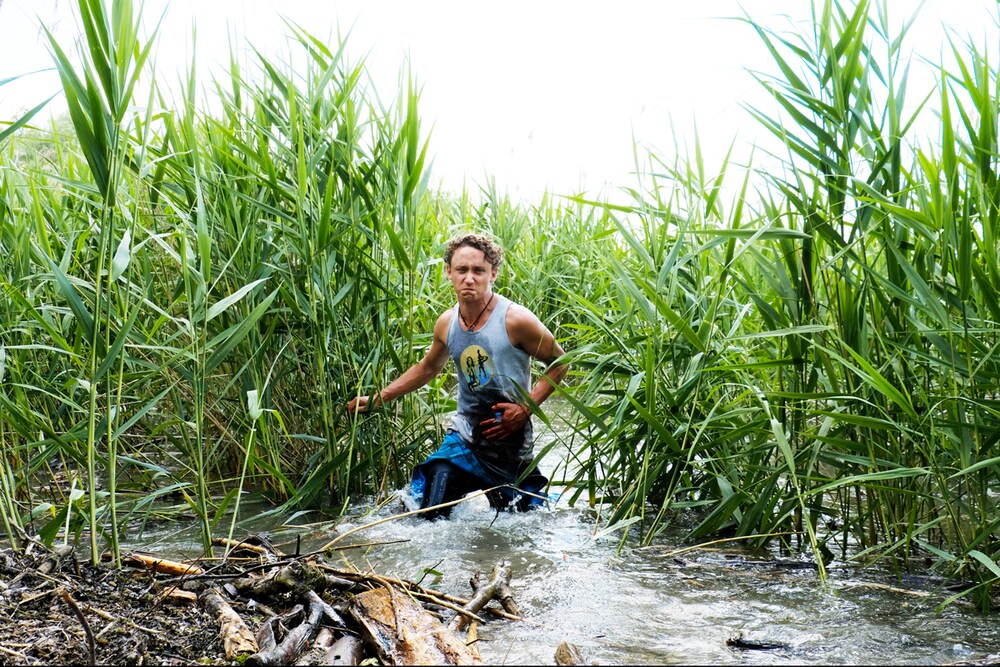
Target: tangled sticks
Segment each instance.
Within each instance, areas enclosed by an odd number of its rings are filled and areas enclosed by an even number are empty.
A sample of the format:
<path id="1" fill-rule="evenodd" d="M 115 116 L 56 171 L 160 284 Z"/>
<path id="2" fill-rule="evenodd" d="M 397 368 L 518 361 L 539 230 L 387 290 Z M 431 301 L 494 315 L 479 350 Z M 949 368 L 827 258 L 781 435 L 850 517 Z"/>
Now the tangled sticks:
<path id="1" fill-rule="evenodd" d="M 464 599 L 371 571 L 329 565 L 322 552 L 289 558 L 263 540 L 230 541 L 214 540 L 227 551 L 221 560 L 174 561 L 154 555 L 128 554 L 122 557 L 123 569 L 78 561 L 72 546 L 53 552 L 34 542 L 31 553 L 0 551 L 0 616 L 8 633 L 0 641 L 0 661 L 12 664 L 156 664 L 346 665 L 372 661 L 382 664 L 481 664 L 477 641 L 479 625 L 498 620 L 534 623 L 523 619 L 510 588 L 511 568 L 507 563 L 496 564 L 489 576 L 473 575 L 471 599 Z M 583 664 L 582 658 L 562 650 L 556 654 L 556 664 Z"/>
<path id="2" fill-rule="evenodd" d="M 199 603 L 217 620 L 226 658 L 254 665 L 327 664 L 357 664 L 368 657 L 375 657 L 383 664 L 482 664 L 475 642 L 478 623 L 485 622 L 480 613 L 517 620 L 521 617 L 510 589 L 511 570 L 506 562 L 494 566 L 489 583 L 482 585 L 478 574 L 472 577 L 473 599 L 464 600 L 393 578 L 327 565 L 317 553 L 294 559 L 255 544 L 251 550 L 243 550 L 244 543 L 228 543 L 230 568 L 184 575 L 164 582 L 164 591 L 171 587 L 200 588 Z M 232 566 L 241 557 L 246 566 L 234 572 Z M 492 599 L 498 599 L 501 609 L 487 606 Z M 453 617 L 447 624 L 441 618 L 448 613 Z M 459 634 L 468 627 L 468 638 Z M 177 571 L 177 564 L 171 564 L 170 571 Z M 242 607 L 242 614 L 233 607 Z"/>

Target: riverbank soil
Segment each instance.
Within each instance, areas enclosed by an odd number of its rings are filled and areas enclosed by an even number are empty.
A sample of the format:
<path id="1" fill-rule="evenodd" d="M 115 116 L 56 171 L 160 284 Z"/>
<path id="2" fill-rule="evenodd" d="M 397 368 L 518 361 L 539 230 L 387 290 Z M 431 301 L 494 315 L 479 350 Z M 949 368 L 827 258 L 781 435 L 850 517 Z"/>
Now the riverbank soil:
<path id="1" fill-rule="evenodd" d="M 216 665 L 231 664 L 225 660 L 217 622 L 198 604 L 170 602 L 159 594 L 162 587 L 150 571 L 89 564 L 78 560 L 73 553 L 56 554 L 45 551 L 23 554 L 5 551 L 0 554 L 0 665 L 72 665 L 89 664 L 112 665 Z"/>
<path id="2" fill-rule="evenodd" d="M 173 561 L 157 555 L 133 553 L 123 555 L 121 569 L 110 563 L 95 565 L 79 560 L 70 546 L 54 552 L 34 542 L 22 552 L 0 550 L 0 664 L 45 665 L 177 665 L 482 664 L 477 644 L 477 625 L 486 622 L 481 613 L 500 622 L 520 621 L 520 611 L 510 591 L 510 563 L 499 562 L 486 580 L 477 573 L 471 578 L 472 597 L 467 600 L 421 587 L 417 584 L 345 566 L 343 554 L 331 565 L 322 552 L 287 556 L 256 535 L 240 542 L 214 537 L 225 557 L 189 562 Z"/>

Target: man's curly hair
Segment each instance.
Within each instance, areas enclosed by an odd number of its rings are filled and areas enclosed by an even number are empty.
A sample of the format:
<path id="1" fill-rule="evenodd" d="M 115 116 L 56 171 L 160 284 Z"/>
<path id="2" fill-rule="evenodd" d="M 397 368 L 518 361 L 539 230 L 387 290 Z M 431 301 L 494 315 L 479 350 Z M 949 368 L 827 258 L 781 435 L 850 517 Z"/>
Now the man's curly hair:
<path id="1" fill-rule="evenodd" d="M 482 251 L 486 260 L 494 270 L 498 269 L 503 261 L 503 250 L 492 238 L 481 234 L 467 233 L 453 238 L 446 244 L 444 259 L 446 265 L 450 265 L 454 252 L 465 245 Z"/>

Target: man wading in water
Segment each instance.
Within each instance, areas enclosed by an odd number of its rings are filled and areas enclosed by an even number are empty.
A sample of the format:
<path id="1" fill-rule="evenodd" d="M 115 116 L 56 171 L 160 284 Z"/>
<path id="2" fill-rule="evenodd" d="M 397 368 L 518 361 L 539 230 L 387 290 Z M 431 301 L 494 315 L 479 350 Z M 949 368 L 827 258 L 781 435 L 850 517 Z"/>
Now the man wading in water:
<path id="1" fill-rule="evenodd" d="M 450 356 L 455 362 L 458 378 L 457 413 L 439 449 L 413 470 L 411 493 L 422 509 L 456 500 L 475 490 L 517 484 L 517 488 L 506 487 L 488 495 L 492 507 L 502 509 L 514 504 L 520 512 L 539 506 L 544 500 L 536 496 L 549 481 L 531 464 L 533 443 L 531 410 L 549 397 L 569 367 L 553 363 L 565 353 L 552 335 L 531 311 L 492 291 L 504 251 L 488 236 L 467 233 L 448 242 L 444 256 L 447 275 L 453 286 L 459 303 L 441 314 L 435 323 L 433 341 L 426 355 L 376 395 L 355 397 L 347 405 L 349 414 L 368 411 L 424 386 L 443 370 Z M 529 401 L 524 401 L 522 392 L 530 385 L 532 356 L 547 365 L 544 375 L 531 388 Z M 449 515 L 451 507 L 425 512 L 426 518 Z"/>

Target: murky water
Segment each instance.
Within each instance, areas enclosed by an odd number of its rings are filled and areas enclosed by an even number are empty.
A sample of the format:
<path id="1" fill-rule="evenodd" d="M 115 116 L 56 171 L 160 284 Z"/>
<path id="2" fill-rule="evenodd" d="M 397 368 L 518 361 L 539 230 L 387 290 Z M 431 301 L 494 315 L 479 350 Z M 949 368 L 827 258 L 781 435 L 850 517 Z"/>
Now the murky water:
<path id="1" fill-rule="evenodd" d="M 591 511 L 560 506 L 527 514 L 494 513 L 481 497 L 458 507 L 450 519 L 431 522 L 412 516 L 373 526 L 347 537 L 341 544 L 383 543 L 341 552 L 343 558 L 359 568 L 414 581 L 452 595 L 470 598 L 469 577 L 478 570 L 487 577 L 494 564 L 506 560 L 512 564 L 512 591 L 527 621 L 494 620 L 479 629 L 480 651 L 486 664 L 553 664 L 555 648 L 565 639 L 579 647 L 587 659 L 602 664 L 939 664 L 983 661 L 1000 651 L 1000 625 L 995 614 L 983 616 L 961 600 L 937 614 L 936 607 L 950 594 L 929 584 L 899 583 L 887 573 L 834 567 L 825 586 L 813 569 L 787 566 L 787 561 L 762 561 L 736 549 L 688 551 L 678 556 L 669 555 L 677 544 L 619 550 L 616 535 L 593 540 L 595 517 Z M 336 532 L 313 531 L 302 538 L 302 550 L 317 548 L 345 531 L 402 512 L 402 504 L 396 500 L 375 513 L 365 512 L 340 523 Z M 144 547 L 175 557 L 198 555 L 196 532 L 187 528 L 149 535 Z M 727 640 L 740 631 L 749 640 L 780 645 L 772 650 L 748 650 L 727 646 Z M 294 550 L 294 536 L 303 530 L 276 526 L 270 534 L 287 551 Z"/>
<path id="2" fill-rule="evenodd" d="M 412 580 L 453 595 L 469 597 L 468 577 L 477 570 L 487 575 L 494 564 L 504 559 L 512 562 L 512 590 L 528 622 L 495 621 L 480 629 L 480 649 L 487 664 L 552 664 L 555 648 L 564 638 L 579 647 L 588 659 L 607 664 L 922 664 L 980 660 L 997 651 L 1000 629 L 994 616 L 984 617 L 960 602 L 937 614 L 935 607 L 947 596 L 929 586 L 906 593 L 878 587 L 896 583 L 875 573 L 834 570 L 824 586 L 813 569 L 782 567 L 772 562 L 755 561 L 737 551 L 692 551 L 677 557 L 664 557 L 669 548 L 619 549 L 615 536 L 592 540 L 594 519 L 590 512 L 559 507 L 526 515 L 504 513 L 496 517 L 486 504 L 474 501 L 460 507 L 451 519 L 429 522 L 414 516 L 376 526 L 356 534 L 357 540 L 395 542 L 346 555 L 356 565 L 364 568 L 366 559 L 380 572 Z M 727 639 L 742 631 L 746 639 L 780 645 L 772 650 L 747 650 L 727 646 Z M 340 526 L 342 530 L 392 514 L 401 508 L 396 502 L 380 512 Z"/>
<path id="3" fill-rule="evenodd" d="M 587 659 L 604 665 L 625 664 L 936 664 L 983 660 L 1000 652 L 1000 626 L 995 615 L 983 616 L 961 600 L 938 613 L 935 608 L 951 594 L 929 584 L 898 584 L 890 574 L 834 566 L 825 585 L 813 569 L 756 559 L 736 549 L 688 551 L 676 556 L 669 537 L 653 548 L 619 548 L 617 533 L 595 540 L 596 513 L 557 502 L 554 507 L 527 514 L 493 513 L 482 496 L 457 507 L 450 520 L 429 521 L 410 516 L 369 527 L 345 538 L 343 544 L 383 543 L 341 552 L 356 567 L 421 583 L 425 586 L 460 597 L 470 597 L 469 577 L 478 570 L 487 576 L 495 563 L 509 561 L 512 567 L 512 589 L 527 621 L 496 620 L 479 629 L 480 650 L 486 664 L 553 664 L 556 646 L 565 639 L 579 647 Z M 302 551 L 318 548 L 343 532 L 404 511 L 398 498 L 375 511 L 360 506 L 332 531 L 255 524 L 236 531 L 269 529 L 273 540 L 290 542 L 303 532 Z M 177 556 L 182 552 L 198 554 L 194 530 L 148 538 L 144 545 Z M 728 646 L 726 641 L 740 631 L 746 639 L 779 646 L 769 650 L 748 650 Z M 290 523 L 301 524 L 309 519 L 301 515 Z M 553 470 L 543 462 L 543 473 Z"/>

